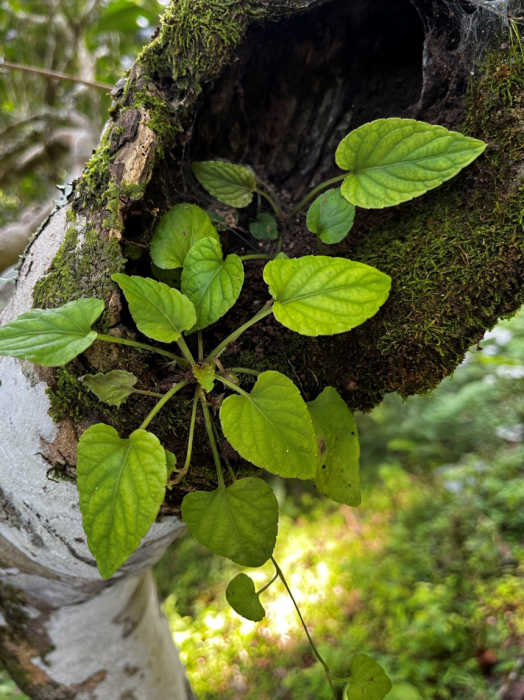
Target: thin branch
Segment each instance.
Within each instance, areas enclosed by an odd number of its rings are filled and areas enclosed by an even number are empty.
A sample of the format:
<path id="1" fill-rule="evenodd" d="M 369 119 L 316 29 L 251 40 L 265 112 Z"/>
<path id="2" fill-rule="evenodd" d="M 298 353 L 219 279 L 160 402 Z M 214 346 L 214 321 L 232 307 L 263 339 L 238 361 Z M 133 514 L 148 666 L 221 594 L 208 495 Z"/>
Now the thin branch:
<path id="1" fill-rule="evenodd" d="M 60 72 L 40 68 L 11 62 L 3 60 L 0 60 L 0 69 L 7 68 L 13 70 L 17 70 L 50 78 L 77 83 L 83 84 L 87 86 L 106 91 L 111 91 L 115 85 L 113 85 L 83 79 L 78 77 L 70 76 Z"/>

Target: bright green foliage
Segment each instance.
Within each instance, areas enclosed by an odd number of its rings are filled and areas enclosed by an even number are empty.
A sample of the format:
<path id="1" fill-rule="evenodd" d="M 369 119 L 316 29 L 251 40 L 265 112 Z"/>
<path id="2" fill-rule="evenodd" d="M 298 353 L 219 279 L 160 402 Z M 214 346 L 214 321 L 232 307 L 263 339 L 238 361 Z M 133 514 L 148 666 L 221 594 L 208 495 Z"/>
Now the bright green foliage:
<path id="1" fill-rule="evenodd" d="M 102 401 L 113 406 L 121 406 L 133 392 L 137 379 L 132 373 L 122 370 L 113 370 L 107 373 L 99 373 L 95 375 L 86 375 L 81 379 L 97 397 Z"/>
<path id="2" fill-rule="evenodd" d="M 409 119 L 392 118 L 377 120 L 359 127 L 343 139 L 336 151 L 336 163 L 342 169 L 352 172 L 344 181 L 341 188 L 343 196 L 354 205 L 364 208 L 382 208 L 395 205 L 421 195 L 453 177 L 478 157 L 486 148 L 486 143 L 440 127 Z"/>
<path id="3" fill-rule="evenodd" d="M 319 239 L 324 243 L 329 244 L 335 244 L 343 240 L 351 229 L 353 225 L 355 216 L 355 207 L 342 196 L 340 188 L 328 190 L 315 199 L 308 212 L 307 217 L 307 227 L 309 231 L 318 235 Z"/>
<path id="4" fill-rule="evenodd" d="M 64 365 L 86 350 L 97 339 L 97 333 L 91 329 L 92 324 L 98 319 L 104 309 L 104 302 L 96 299 L 82 299 L 68 303 L 57 309 L 34 309 L 22 315 L 13 321 L 0 328 L 0 355 L 26 359 L 43 366 L 52 367 Z"/>
<path id="5" fill-rule="evenodd" d="M 356 424 L 352 414 L 345 402 L 333 387 L 326 387 L 314 401 L 307 404 L 315 430 L 318 448 L 318 464 L 315 484 L 319 492 L 327 496 L 336 502 L 356 507 L 361 503 L 359 464 L 360 451 Z"/>
<path id="6" fill-rule="evenodd" d="M 275 547 L 278 524 L 278 507 L 275 495 L 269 486 L 261 479 L 245 478 L 237 481 L 227 488 L 223 485 L 213 492 L 199 491 L 187 494 L 182 504 L 182 517 L 188 528 L 195 538 L 215 554 L 228 558 L 241 565 L 255 567 L 263 565 L 271 556 Z"/>
<path id="7" fill-rule="evenodd" d="M 203 364 L 193 366 L 193 373 L 195 377 L 199 383 L 206 392 L 211 392 L 213 389 L 215 381 L 215 366 L 207 363 L 201 363 Z"/>
<path id="8" fill-rule="evenodd" d="M 312 420 L 298 389 L 288 377 L 276 371 L 266 371 L 259 376 L 250 394 L 244 392 L 240 395 L 229 396 L 222 405 L 220 415 L 224 434 L 236 451 L 243 457 L 257 466 L 280 476 L 307 479 L 315 477 L 317 462 L 317 450 Z"/>
<path id="9" fill-rule="evenodd" d="M 245 167 L 221 161 L 192 162 L 192 170 L 200 184 L 213 196 L 225 204 L 238 208 L 246 207 L 251 203 L 256 186 L 256 182 L 252 173 Z"/>
<path id="10" fill-rule="evenodd" d="M 167 473 L 168 475 L 173 471 L 176 466 L 177 461 L 176 459 L 176 455 L 170 451 L 166 449 L 165 450 L 166 461 Z"/>
<path id="11" fill-rule="evenodd" d="M 249 229 L 254 238 L 258 240 L 276 240 L 278 237 L 277 223 L 275 218 L 269 213 L 262 212 L 257 215 L 257 219 L 249 224 Z"/>
<path id="12" fill-rule="evenodd" d="M 203 238 L 210 237 L 219 242 L 219 236 L 208 214 L 198 206 L 182 202 L 166 212 L 161 218 L 153 236 L 150 247 L 151 257 L 156 266 L 162 269 L 172 269 L 183 267 L 185 258 L 188 252 L 195 243 Z"/>
<path id="13" fill-rule="evenodd" d="M 80 496 L 80 508 L 90 551 L 95 556 L 101 576 L 106 579 L 111 577 L 136 549 L 156 518 L 164 498 L 167 475 L 165 451 L 156 436 L 144 430 L 135 430 L 128 439 L 122 439 L 112 427 L 98 423 L 84 432 L 78 445 L 77 484 Z"/>
<path id="14" fill-rule="evenodd" d="M 381 666 L 375 660 L 368 656 L 363 654 L 355 654 L 352 658 L 350 663 L 351 675 L 348 686 L 346 689 L 346 700 L 383 700 L 392 688 L 392 683 Z"/>
<path id="15" fill-rule="evenodd" d="M 168 343 L 178 340 L 184 331 L 192 328 L 196 320 L 195 310 L 191 301 L 179 291 L 170 287 L 163 283 L 151 279 L 117 273 L 111 277 L 121 287 L 128 302 L 131 314 L 139 330 L 145 335 L 155 340 Z"/>
<path id="16" fill-rule="evenodd" d="M 194 305 L 196 312 L 196 324 L 193 330 L 205 328 L 219 319 L 234 305 L 240 293 L 244 278 L 244 269 L 240 258 L 234 254 L 229 255 L 224 261 L 220 243 L 211 238 L 206 238 L 197 242 L 191 249 L 186 257 L 181 282 L 181 288 Z"/>
<path id="17" fill-rule="evenodd" d="M 245 574 L 241 573 L 229 582 L 226 591 L 226 599 L 233 609 L 240 615 L 245 618 L 254 622 L 258 622 L 264 619 L 266 613 L 257 594 L 253 580 Z"/>
<path id="18" fill-rule="evenodd" d="M 362 323 L 375 314 L 388 297 L 391 284 L 390 277 L 369 266 L 342 258 L 335 258 L 324 256 L 306 256 L 301 258 L 285 260 L 280 259 L 269 262 L 264 269 L 264 278 L 275 301 L 274 314 L 278 321 L 288 328 L 301 334 L 310 336 L 329 335 L 345 332 Z"/>

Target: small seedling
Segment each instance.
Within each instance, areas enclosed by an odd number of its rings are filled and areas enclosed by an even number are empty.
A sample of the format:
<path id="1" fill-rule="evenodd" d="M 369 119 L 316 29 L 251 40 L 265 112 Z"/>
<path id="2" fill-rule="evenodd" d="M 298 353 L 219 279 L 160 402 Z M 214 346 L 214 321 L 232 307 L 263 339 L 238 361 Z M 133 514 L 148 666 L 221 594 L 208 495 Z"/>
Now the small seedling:
<path id="1" fill-rule="evenodd" d="M 346 172 L 316 187 L 287 215 L 277 201 L 260 187 L 254 174 L 244 166 L 218 161 L 192 163 L 195 177 L 208 192 L 229 207 L 249 207 L 255 194 L 268 200 L 274 215 L 260 211 L 248 227 L 256 240 L 277 241 L 274 255 L 223 256 L 220 236 L 208 213 L 192 203 L 179 203 L 162 216 L 151 242 L 150 254 L 156 279 L 116 274 L 112 277 L 123 293 L 139 333 L 167 346 L 175 343 L 180 354 L 149 344 L 98 333 L 91 328 L 105 309 L 102 300 L 81 299 L 52 310 L 33 309 L 0 329 L 0 353 L 52 367 L 65 365 L 97 341 L 121 344 L 159 353 L 181 367 L 186 377 L 163 395 L 135 388 L 137 377 L 120 369 L 81 378 L 101 401 L 118 407 L 133 393 L 160 397 L 158 402 L 139 427 L 125 440 L 108 424 L 93 425 L 82 434 L 78 447 L 77 479 L 84 530 L 103 579 L 111 577 L 134 552 L 158 515 L 176 459 L 147 428 L 156 415 L 185 386 L 195 387 L 185 463 L 172 485 L 184 477 L 190 469 L 197 412 L 201 410 L 217 474 L 217 490 L 188 493 L 182 504 L 182 517 L 192 535 L 212 552 L 247 567 L 259 567 L 272 559 L 276 576 L 257 592 L 251 578 L 241 573 L 230 582 L 225 595 L 235 610 L 249 620 L 259 621 L 266 615 L 259 596 L 279 577 L 291 597 L 315 655 L 324 668 L 335 698 L 334 683 L 345 683 L 346 700 L 383 700 L 392 684 L 377 661 L 358 653 L 351 659 L 349 678 L 335 678 L 315 647 L 281 569 L 273 556 L 278 530 L 278 503 L 270 486 L 260 478 L 241 478 L 226 487 L 223 460 L 217 442 L 218 430 L 209 405 L 217 405 L 211 394 L 218 383 L 229 395 L 220 403 L 219 422 L 224 436 L 241 457 L 257 467 L 286 478 L 313 479 L 318 491 L 339 503 L 356 506 L 360 503 L 358 434 L 352 413 L 334 387 L 327 387 L 308 404 L 292 380 L 275 370 L 260 372 L 238 366 L 228 371 L 219 358 L 249 327 L 270 316 L 291 331 L 308 336 L 344 334 L 373 316 L 388 299 L 392 280 L 387 275 L 365 264 L 322 254 L 291 259 L 281 251 L 282 241 L 278 222 L 286 216 L 296 217 L 316 195 L 307 215 L 307 227 L 324 244 L 338 244 L 352 229 L 356 209 L 392 206 L 416 197 L 450 179 L 482 153 L 486 144 L 445 129 L 412 120 L 383 119 L 361 126 L 343 139 L 336 152 L 336 164 Z M 202 331 L 223 317 L 236 303 L 244 282 L 244 263 L 254 259 L 269 259 L 263 271 L 269 298 L 258 313 L 205 354 Z M 258 377 L 250 392 L 244 389 L 237 378 L 245 373 Z M 342 187 L 324 190 L 339 181 Z M 214 213 L 214 223 L 225 219 Z"/>

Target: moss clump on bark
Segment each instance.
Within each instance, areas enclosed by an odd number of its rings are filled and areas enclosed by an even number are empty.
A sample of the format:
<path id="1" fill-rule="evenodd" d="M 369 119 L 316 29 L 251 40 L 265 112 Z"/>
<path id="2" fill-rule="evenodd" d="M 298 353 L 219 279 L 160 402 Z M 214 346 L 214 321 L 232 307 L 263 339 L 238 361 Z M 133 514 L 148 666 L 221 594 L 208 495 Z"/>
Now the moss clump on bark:
<path id="1" fill-rule="evenodd" d="M 35 308 L 53 308 L 83 297 L 102 299 L 107 302 L 116 287 L 111 279 L 111 275 L 122 270 L 125 264 L 119 242 L 114 238 L 110 240 L 90 225 L 86 230 L 84 240 L 80 246 L 76 226 L 69 226 L 65 238 L 46 275 L 34 286 L 33 299 Z M 102 327 L 106 323 L 103 316 Z"/>
<path id="2" fill-rule="evenodd" d="M 351 332 L 347 340 L 330 341 L 334 349 L 335 366 L 329 369 L 333 376 L 341 372 L 346 397 L 354 407 L 368 409 L 379 402 L 386 391 L 395 391 L 404 396 L 430 391 L 460 363 L 469 347 L 480 340 L 486 330 L 515 313 L 524 301 L 524 189 L 523 185 L 524 147 L 524 61 L 521 51 L 501 48 L 488 53 L 477 77 L 472 80 L 467 101 L 467 115 L 463 125 L 463 132 L 484 140 L 489 144 L 484 156 L 460 176 L 422 198 L 397 208 L 353 246 L 349 244 L 345 252 L 348 257 L 370 264 L 391 275 L 394 285 L 390 299 L 377 316 Z M 329 344 L 321 343 L 324 353 Z"/>

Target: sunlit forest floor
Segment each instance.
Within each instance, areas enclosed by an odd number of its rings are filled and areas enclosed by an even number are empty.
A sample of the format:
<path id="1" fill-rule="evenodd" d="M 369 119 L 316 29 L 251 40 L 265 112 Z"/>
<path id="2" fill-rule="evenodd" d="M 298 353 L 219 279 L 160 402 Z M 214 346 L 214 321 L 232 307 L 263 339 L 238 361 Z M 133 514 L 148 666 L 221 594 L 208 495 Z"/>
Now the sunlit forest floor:
<path id="1" fill-rule="evenodd" d="M 276 558 L 287 575 L 314 640 L 337 676 L 347 675 L 350 656 L 358 651 L 372 654 L 387 670 L 395 684 L 387 700 L 494 700 L 506 677 L 522 655 L 524 635 L 524 549 L 522 544 L 524 517 L 524 312 L 511 321 L 502 323 L 472 352 L 454 375 L 429 396 L 404 401 L 393 395 L 371 414 L 359 417 L 362 451 L 363 504 L 357 509 L 336 506 L 297 481 L 286 494 L 282 481 L 270 481 L 280 500 L 282 512 Z M 187 535 L 168 552 L 155 571 L 172 629 L 196 693 L 201 700 L 329 700 L 331 694 L 282 585 L 275 584 L 262 596 L 268 617 L 258 624 L 243 620 L 230 609 L 225 599 L 226 584 L 242 568 L 213 556 Z M 0 681 L 0 700 L 23 697 L 5 676 Z M 249 572 L 260 589 L 273 574 L 271 565 Z M 510 700 L 524 699 L 524 684 L 515 688 Z"/>

